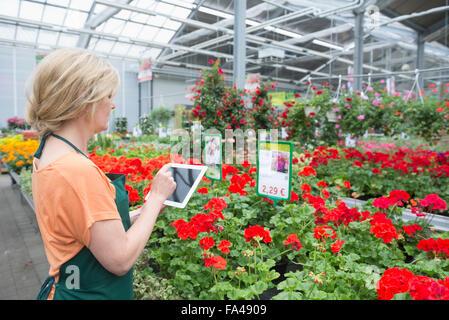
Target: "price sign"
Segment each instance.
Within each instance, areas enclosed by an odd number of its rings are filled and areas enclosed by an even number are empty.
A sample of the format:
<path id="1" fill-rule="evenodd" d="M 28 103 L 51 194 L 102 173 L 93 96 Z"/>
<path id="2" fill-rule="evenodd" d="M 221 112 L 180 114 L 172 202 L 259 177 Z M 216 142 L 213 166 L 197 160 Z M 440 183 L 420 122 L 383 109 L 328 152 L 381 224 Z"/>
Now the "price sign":
<path id="1" fill-rule="evenodd" d="M 221 134 L 204 134 L 204 163 L 208 168 L 205 174 L 206 177 L 212 180 L 222 181 L 222 139 Z"/>
<path id="2" fill-rule="evenodd" d="M 289 201 L 291 196 L 291 182 L 292 160 L 292 146 L 291 142 L 280 141 L 276 142 L 268 141 L 259 141 L 257 153 L 257 194 L 271 199 L 274 201 L 284 200 Z"/>

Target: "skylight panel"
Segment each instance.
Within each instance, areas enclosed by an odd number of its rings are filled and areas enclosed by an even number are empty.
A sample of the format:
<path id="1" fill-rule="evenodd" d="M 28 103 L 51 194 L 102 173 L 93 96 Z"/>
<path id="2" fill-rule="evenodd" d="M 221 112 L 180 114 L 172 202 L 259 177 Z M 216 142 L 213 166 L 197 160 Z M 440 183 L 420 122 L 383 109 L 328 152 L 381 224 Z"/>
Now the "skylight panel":
<path id="1" fill-rule="evenodd" d="M 175 7 L 172 13 L 170 14 L 172 15 L 179 18 L 186 18 L 190 14 L 191 10 L 179 7 Z"/>
<path id="2" fill-rule="evenodd" d="M 128 50 L 130 49 L 131 45 L 129 44 L 124 43 L 116 42 L 114 47 L 112 49 L 110 53 L 112 54 L 121 55 L 127 55 Z"/>
<path id="3" fill-rule="evenodd" d="M 144 25 L 139 35 L 138 36 L 139 39 L 143 39 L 148 41 L 152 41 L 158 32 L 159 30 L 158 28 L 146 25 Z"/>
<path id="4" fill-rule="evenodd" d="M 12 0 L 10 1 L 4 2 L 0 7 L 0 14 L 3 15 L 16 17 L 18 16 L 19 2 L 18 0 Z"/>
<path id="5" fill-rule="evenodd" d="M 33 44 L 36 40 L 37 33 L 37 29 L 28 27 L 18 26 L 17 31 L 16 40 L 21 41 L 29 42 L 33 42 Z"/>
<path id="6" fill-rule="evenodd" d="M 67 8 L 70 2 L 70 0 L 47 0 L 47 3 L 52 4 L 58 5 L 59 6 L 63 6 Z"/>
<path id="7" fill-rule="evenodd" d="M 145 9 L 152 9 L 156 6 L 156 2 L 153 0 L 137 0 L 139 1 L 134 1 L 135 4 L 134 5 L 140 8 Z"/>
<path id="8" fill-rule="evenodd" d="M 139 33 L 141 30 L 143 25 L 131 22 L 127 22 L 122 32 L 122 35 L 130 37 L 136 37 Z"/>
<path id="9" fill-rule="evenodd" d="M 120 33 L 122 29 L 124 26 L 125 22 L 117 19 L 111 18 L 106 22 L 103 31 L 107 33 L 116 33 L 116 34 Z"/>
<path id="10" fill-rule="evenodd" d="M 160 30 L 153 40 L 153 41 L 165 43 L 168 43 L 172 37 L 175 33 L 175 31 L 172 31 L 164 29 L 160 29 Z"/>
<path id="11" fill-rule="evenodd" d="M 132 21 L 139 22 L 144 24 L 148 21 L 149 17 L 150 16 L 146 14 L 136 13 L 132 13 L 130 17 L 131 22 Z"/>
<path id="12" fill-rule="evenodd" d="M 120 10 L 119 12 L 114 15 L 114 17 L 121 19 L 128 20 L 130 17 L 131 11 L 125 10 Z"/>
<path id="13" fill-rule="evenodd" d="M 67 9 L 64 9 L 47 5 L 46 7 L 45 5 L 44 13 L 42 19 L 43 22 L 56 24 L 58 25 L 62 25 L 64 21 L 66 10 Z"/>
<path id="14" fill-rule="evenodd" d="M 15 26 L 10 25 L 6 24 L 0 24 L 0 39 L 4 38 L 2 39 L 14 40 L 15 30 Z"/>
<path id="15" fill-rule="evenodd" d="M 148 21 L 147 23 L 152 25 L 155 26 L 160 27 L 164 26 L 165 22 L 166 22 L 167 18 L 163 16 L 151 16 Z"/>
<path id="16" fill-rule="evenodd" d="M 34 3 L 22 1 L 21 3 L 20 10 L 20 17 L 24 19 L 27 19 L 40 21 L 42 16 L 43 6 L 43 5 L 36 3 Z"/>
<path id="17" fill-rule="evenodd" d="M 174 6 L 172 5 L 160 2 L 159 2 L 156 8 L 156 11 L 160 13 L 167 14 L 171 14 L 174 8 Z"/>
<path id="18" fill-rule="evenodd" d="M 61 32 L 59 40 L 58 45 L 62 47 L 75 47 L 77 43 L 79 37 L 80 36 L 68 34 L 62 33 Z"/>
<path id="19" fill-rule="evenodd" d="M 70 3 L 70 8 L 74 9 L 78 9 L 84 11 L 89 11 L 92 5 L 93 1 L 94 0 L 71 0 Z"/>
<path id="20" fill-rule="evenodd" d="M 58 33 L 56 32 L 49 31 L 45 30 L 40 30 L 39 33 L 38 39 L 38 43 L 41 44 L 47 45 L 54 46 L 56 45 Z"/>
<path id="21" fill-rule="evenodd" d="M 107 40 L 100 39 L 96 44 L 95 47 L 95 51 L 106 53 L 109 53 L 114 45 L 115 43 L 115 42 Z"/>
<path id="22" fill-rule="evenodd" d="M 146 49 L 145 47 L 140 46 L 136 45 L 132 45 L 127 55 L 133 57 L 137 58 L 141 58 L 143 53 Z"/>
<path id="23" fill-rule="evenodd" d="M 177 30 L 178 30 L 181 25 L 181 23 L 176 21 L 171 20 L 167 20 L 163 27 L 168 29 Z"/>
<path id="24" fill-rule="evenodd" d="M 65 26 L 73 28 L 82 28 L 84 25 L 86 21 L 87 17 L 87 13 L 83 13 L 78 11 L 70 10 L 70 8 L 67 12 L 67 16 L 65 22 Z"/>
<path id="25" fill-rule="evenodd" d="M 94 13 L 95 15 L 103 11 L 108 8 L 107 6 L 100 4 L 96 4 L 94 9 Z"/>

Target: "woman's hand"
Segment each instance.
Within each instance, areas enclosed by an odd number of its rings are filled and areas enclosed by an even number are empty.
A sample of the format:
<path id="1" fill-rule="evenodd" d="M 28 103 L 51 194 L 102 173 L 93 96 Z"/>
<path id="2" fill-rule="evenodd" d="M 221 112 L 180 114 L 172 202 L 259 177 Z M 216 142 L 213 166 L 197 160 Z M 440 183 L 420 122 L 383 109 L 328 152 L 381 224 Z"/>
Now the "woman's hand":
<path id="1" fill-rule="evenodd" d="M 159 213 L 161 213 L 166 206 L 162 203 L 170 197 L 176 188 L 176 184 L 172 176 L 170 169 L 170 165 L 168 164 L 162 167 L 158 172 L 152 182 L 150 194 L 146 197 L 144 206 L 150 205 L 156 201 L 161 205 L 161 209 Z"/>

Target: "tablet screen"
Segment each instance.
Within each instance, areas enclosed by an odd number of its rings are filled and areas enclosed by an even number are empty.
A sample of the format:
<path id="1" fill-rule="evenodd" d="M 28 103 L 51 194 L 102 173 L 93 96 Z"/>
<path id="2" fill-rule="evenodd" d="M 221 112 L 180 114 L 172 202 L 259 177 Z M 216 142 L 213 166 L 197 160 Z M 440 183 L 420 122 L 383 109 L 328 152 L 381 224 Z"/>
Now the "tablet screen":
<path id="1" fill-rule="evenodd" d="M 201 170 L 195 170 L 184 168 L 175 167 L 171 167 L 170 169 L 173 177 L 176 183 L 176 188 L 173 193 L 167 200 L 175 202 L 182 203 L 188 194 L 191 188 L 194 184 L 197 178 L 201 174 Z"/>

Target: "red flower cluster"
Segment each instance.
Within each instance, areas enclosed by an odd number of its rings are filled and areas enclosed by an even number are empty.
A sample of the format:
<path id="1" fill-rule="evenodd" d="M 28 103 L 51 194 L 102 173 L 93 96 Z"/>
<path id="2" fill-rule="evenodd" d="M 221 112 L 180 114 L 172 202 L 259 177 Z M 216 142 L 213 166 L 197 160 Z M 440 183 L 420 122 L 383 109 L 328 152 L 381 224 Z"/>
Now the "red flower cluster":
<path id="1" fill-rule="evenodd" d="M 216 268 L 216 269 L 225 270 L 226 268 L 227 262 L 223 257 L 219 256 L 212 256 L 204 259 L 205 261 L 205 267 L 210 267 L 212 266 Z"/>
<path id="2" fill-rule="evenodd" d="M 202 238 L 199 242 L 202 249 L 207 250 L 215 245 L 215 242 L 213 238 L 211 237 L 204 237 L 206 238 Z"/>
<path id="3" fill-rule="evenodd" d="M 252 245 L 257 245 L 257 243 L 261 240 L 262 240 L 266 243 L 270 243 L 272 240 L 270 235 L 270 231 L 258 225 L 254 225 L 256 226 L 251 226 L 244 230 L 244 237 L 247 243 L 248 241 L 255 240 Z"/>
<path id="4" fill-rule="evenodd" d="M 181 239 L 185 240 L 189 237 L 192 239 L 196 239 L 199 232 L 209 232 L 213 230 L 213 225 L 216 219 L 216 217 L 212 215 L 206 214 L 198 214 L 192 217 L 189 222 L 184 221 L 186 220 L 180 219 L 176 220 L 169 224 L 176 228 L 176 232 Z"/>
<path id="5" fill-rule="evenodd" d="M 203 188 L 199 188 L 197 191 L 198 193 L 203 194 L 208 194 L 208 189 L 205 187 L 201 187 Z"/>
<path id="6" fill-rule="evenodd" d="M 449 277 L 447 277 L 443 280 L 440 279 L 436 280 L 432 278 L 424 276 L 415 275 L 410 271 L 406 269 L 400 269 L 396 267 L 386 270 L 376 285 L 378 300 L 392 300 L 396 294 L 404 293 L 408 292 L 413 300 L 449 300 Z"/>
<path id="7" fill-rule="evenodd" d="M 312 156 L 311 166 L 316 168 L 321 163 L 327 165 L 329 160 L 352 159 L 354 165 L 361 167 L 366 164 L 370 164 L 373 168 L 371 169 L 373 173 L 378 174 L 383 172 L 379 169 L 390 168 L 399 171 L 403 174 L 412 172 L 418 174 L 427 172 L 438 177 L 449 177 L 449 152 L 442 153 L 430 152 L 419 148 L 415 149 L 410 149 L 405 147 L 393 149 L 394 152 L 390 153 L 368 151 L 363 153 L 354 148 L 347 148 L 342 150 L 342 156 L 337 149 L 331 149 L 326 146 L 321 146 L 316 148 Z"/>
<path id="8" fill-rule="evenodd" d="M 318 226 L 313 229 L 315 239 L 323 241 L 328 238 L 335 239 L 337 236 L 335 230 L 328 226 Z"/>
<path id="9" fill-rule="evenodd" d="M 449 239 L 442 239 L 440 238 L 436 239 L 430 238 L 428 239 L 424 239 L 419 242 L 417 246 L 418 249 L 421 250 L 428 252 L 431 252 L 436 256 L 447 259 L 449 258 Z"/>
<path id="10" fill-rule="evenodd" d="M 314 168 L 309 166 L 304 167 L 299 173 L 298 171 L 298 176 L 302 175 L 303 176 L 308 176 L 312 175 L 316 176 L 316 172 Z"/>
<path id="11" fill-rule="evenodd" d="M 412 224 L 414 225 L 403 226 L 404 233 L 405 233 L 410 236 L 420 230 L 422 230 L 422 227 L 416 224 Z"/>
<path id="12" fill-rule="evenodd" d="M 231 180 L 231 184 L 228 188 L 228 190 L 232 193 L 238 193 L 241 195 L 245 195 L 249 193 L 245 190 L 244 189 L 248 182 L 250 187 L 254 187 L 256 183 L 257 182 L 250 177 L 248 173 L 244 173 L 240 176 L 236 174 L 232 176 Z"/>
<path id="13" fill-rule="evenodd" d="M 300 242 L 298 238 L 297 234 L 291 234 L 289 235 L 288 235 L 286 240 L 282 243 L 286 246 L 287 246 L 291 245 L 294 250 L 298 251 L 303 247 Z"/>
<path id="14" fill-rule="evenodd" d="M 364 221 L 370 216 L 370 212 L 364 210 L 361 214 L 356 207 L 352 208 L 348 208 L 345 202 L 339 201 L 337 207 L 333 209 L 327 211 L 323 216 L 323 222 L 326 223 L 330 221 L 334 223 L 334 224 L 338 226 L 342 223 L 347 226 L 350 223 L 354 221 Z"/>
<path id="15" fill-rule="evenodd" d="M 399 235 L 396 230 L 391 220 L 387 218 L 386 214 L 379 212 L 375 212 L 370 222 L 371 223 L 370 232 L 376 236 L 377 238 L 381 238 L 384 243 L 390 243 L 394 239 L 398 239 Z"/>
<path id="16" fill-rule="evenodd" d="M 426 208 L 430 211 L 437 210 L 446 210 L 447 208 L 446 202 L 440 198 L 437 194 L 428 194 L 424 199 L 419 201 L 421 205 L 422 206 Z"/>
<path id="17" fill-rule="evenodd" d="M 203 206 L 203 207 L 205 211 L 209 210 L 208 214 L 220 219 L 225 220 L 224 215 L 223 217 L 222 210 L 227 207 L 226 201 L 221 198 L 211 198 L 207 204 Z"/>
<path id="18" fill-rule="evenodd" d="M 222 240 L 217 246 L 220 251 L 224 254 L 229 253 L 230 251 L 229 247 L 231 246 L 231 242 L 227 240 Z"/>
<path id="19" fill-rule="evenodd" d="M 336 254 L 340 252 L 344 243 L 346 243 L 342 240 L 340 239 L 337 239 L 335 243 L 332 244 L 331 248 L 332 252 Z"/>
<path id="20" fill-rule="evenodd" d="M 387 197 L 380 197 L 375 199 L 372 203 L 373 206 L 379 208 L 383 209 L 387 209 L 391 206 L 395 206 L 394 205 L 402 207 L 404 204 L 404 202 L 408 202 L 410 198 L 410 195 L 406 192 L 402 190 L 392 190 Z"/>
<path id="21" fill-rule="evenodd" d="M 125 184 L 125 188 L 128 192 L 129 201 L 131 205 L 132 205 L 141 200 L 141 198 L 137 190 L 132 187 L 126 183 Z"/>
<path id="22" fill-rule="evenodd" d="M 219 229 L 215 225 L 216 219 L 225 219 L 221 211 L 228 206 L 223 199 L 219 198 L 212 198 L 204 207 L 205 213 L 201 213 L 197 214 L 191 218 L 189 223 L 182 219 L 175 220 L 169 225 L 173 225 L 176 229 L 176 232 L 181 239 L 185 240 L 189 237 L 192 239 L 196 239 L 199 232 L 217 232 Z"/>

